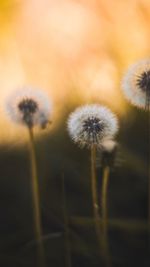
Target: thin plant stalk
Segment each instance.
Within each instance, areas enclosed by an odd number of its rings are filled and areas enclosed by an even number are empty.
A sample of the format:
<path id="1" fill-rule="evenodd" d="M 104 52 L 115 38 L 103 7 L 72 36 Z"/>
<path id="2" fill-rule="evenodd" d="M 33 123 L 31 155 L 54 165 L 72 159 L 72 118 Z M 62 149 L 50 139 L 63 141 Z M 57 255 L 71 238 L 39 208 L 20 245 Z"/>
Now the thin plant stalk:
<path id="1" fill-rule="evenodd" d="M 148 217 L 149 231 L 150 231 L 150 112 L 149 110 L 147 111 L 148 115 Z M 148 233 L 150 234 L 150 232 Z"/>
<path id="2" fill-rule="evenodd" d="M 147 124 L 148 122 L 147 130 L 148 128 L 147 134 L 148 138 L 147 139 L 148 145 L 147 143 L 148 151 L 148 157 L 147 161 L 148 167 L 148 218 L 149 232 L 150 230 L 150 138 L 149 140 L 150 136 L 150 109 L 149 111 L 150 106 L 149 108 L 150 102 L 150 95 L 149 90 L 146 90 L 146 99 L 145 108 L 147 111 Z M 150 241 L 150 236 L 149 238 L 149 243 Z"/>
<path id="3" fill-rule="evenodd" d="M 102 233 L 103 247 L 103 251 L 107 267 L 108 266 L 110 266 L 110 257 L 109 250 L 108 233 L 108 207 L 107 198 L 108 186 L 110 170 L 109 166 L 105 166 L 103 171 L 102 186 L 102 195 L 101 204 L 102 222 Z"/>
<path id="4" fill-rule="evenodd" d="M 93 145 L 91 147 L 91 181 L 92 193 L 92 197 L 93 211 L 94 215 L 95 229 L 98 240 L 99 246 L 101 250 L 101 237 L 100 220 L 99 210 L 98 199 L 97 186 L 96 169 L 96 147 L 97 146 Z"/>
<path id="5" fill-rule="evenodd" d="M 72 266 L 71 259 L 71 255 L 70 238 L 69 223 L 68 218 L 67 205 L 66 194 L 65 185 L 64 172 L 62 175 L 62 185 L 63 201 L 63 214 L 64 220 L 65 236 L 65 244 L 66 260 L 66 267 L 70 267 Z"/>
<path id="6" fill-rule="evenodd" d="M 148 106 L 147 110 L 148 124 L 148 131 L 147 136 L 148 134 L 148 141 L 147 139 L 148 145 L 147 143 L 148 147 L 147 145 L 148 149 L 148 157 L 147 161 L 148 167 L 148 249 L 150 249 L 150 109 L 149 105 L 150 97 L 149 93 L 146 94 L 148 94 L 147 98 Z"/>
<path id="7" fill-rule="evenodd" d="M 35 150 L 34 143 L 34 139 L 33 128 L 31 127 L 29 127 L 29 149 L 31 165 L 31 182 L 32 190 L 33 208 L 34 217 L 35 235 L 37 243 L 38 257 L 38 263 L 39 267 L 46 267 L 45 258 L 45 254 L 43 242 L 42 237 L 41 215 L 40 211 L 40 207 L 39 188 L 38 183 L 37 168 Z"/>

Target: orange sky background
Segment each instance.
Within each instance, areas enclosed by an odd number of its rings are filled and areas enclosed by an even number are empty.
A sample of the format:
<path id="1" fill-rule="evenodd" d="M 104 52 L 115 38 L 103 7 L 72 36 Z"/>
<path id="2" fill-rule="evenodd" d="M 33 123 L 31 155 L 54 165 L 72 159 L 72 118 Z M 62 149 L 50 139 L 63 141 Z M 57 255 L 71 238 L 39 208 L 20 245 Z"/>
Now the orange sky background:
<path id="1" fill-rule="evenodd" d="M 5 113 L 3 108 L 6 97 L 13 90 L 24 85 L 30 85 L 34 87 L 38 87 L 48 92 L 54 103 L 54 117 L 58 119 L 55 120 L 54 127 L 59 121 L 67 104 L 71 105 L 79 102 L 88 103 L 95 100 L 96 102 L 106 104 L 119 115 L 124 115 L 126 112 L 126 102 L 123 97 L 120 87 L 121 78 L 129 64 L 139 59 L 145 58 L 149 57 L 150 50 L 149 46 L 150 38 L 150 0 L 116 0 L 112 1 L 108 0 L 23 0 L 0 0 L 0 32 L 1 36 L 0 43 L 0 107 L 1 111 L 0 120 L 0 142 L 17 140 L 19 136 L 22 136 L 22 128 L 14 125 L 10 122 Z"/>

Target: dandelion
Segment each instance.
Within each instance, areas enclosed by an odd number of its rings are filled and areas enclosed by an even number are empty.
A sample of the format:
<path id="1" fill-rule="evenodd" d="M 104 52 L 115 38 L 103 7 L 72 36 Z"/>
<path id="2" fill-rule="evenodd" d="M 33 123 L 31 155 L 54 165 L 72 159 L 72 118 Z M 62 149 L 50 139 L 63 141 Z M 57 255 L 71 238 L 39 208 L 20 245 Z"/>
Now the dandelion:
<path id="1" fill-rule="evenodd" d="M 117 132 L 118 128 L 118 121 L 115 115 L 107 108 L 103 106 L 96 104 L 92 104 L 90 105 L 86 105 L 78 108 L 69 116 L 68 123 L 68 130 L 71 137 L 74 142 L 78 144 L 82 147 L 86 147 L 90 148 L 91 152 L 91 180 L 92 196 L 92 200 L 94 216 L 95 228 L 100 247 L 102 246 L 101 241 L 101 234 L 99 222 L 100 222 L 99 208 L 98 199 L 97 185 L 96 172 L 96 151 L 102 143 L 106 138 L 113 138 Z"/>
<path id="2" fill-rule="evenodd" d="M 111 139 L 105 139 L 101 144 L 100 149 L 99 147 L 100 157 L 101 163 L 103 176 L 102 177 L 102 182 L 101 199 L 100 203 L 101 203 L 102 226 L 102 235 L 103 253 L 108 267 L 110 264 L 110 255 L 109 250 L 108 231 L 108 203 L 107 205 L 108 199 L 108 187 L 110 172 L 111 168 L 114 167 L 118 150 L 118 144 L 115 140 Z"/>
<path id="3" fill-rule="evenodd" d="M 142 108 L 148 110 L 149 110 L 150 106 L 150 59 L 144 59 L 146 60 L 141 60 L 134 64 L 129 67 L 129 68 L 123 79 L 122 83 L 122 87 L 125 95 L 126 97 L 131 103 L 132 104 L 140 108 Z"/>
<path id="4" fill-rule="evenodd" d="M 8 99 L 6 105 L 6 109 L 7 113 L 13 122 L 24 125 L 30 128 L 34 127 L 35 126 L 39 126 L 44 129 L 49 122 L 49 118 L 51 114 L 52 106 L 48 98 L 42 91 L 34 89 L 28 88 L 22 88 L 12 93 Z"/>
<path id="5" fill-rule="evenodd" d="M 37 242 L 38 254 L 39 259 L 38 260 L 40 267 L 45 267 L 45 256 L 43 243 L 42 238 L 42 231 L 41 220 L 40 205 L 39 190 L 37 172 L 37 167 L 35 150 L 34 141 L 34 134 L 33 130 L 35 126 L 39 126 L 44 129 L 49 121 L 49 117 L 51 112 L 51 105 L 46 95 L 42 91 L 36 90 L 29 88 L 23 88 L 16 91 L 11 95 L 6 103 L 6 109 L 7 113 L 11 119 L 15 123 L 20 124 L 26 127 L 29 133 L 29 150 L 31 166 L 32 189 L 33 207 L 34 218 L 35 230 L 35 234 Z"/>
<path id="6" fill-rule="evenodd" d="M 101 106 L 97 104 L 90 104 L 92 105 L 87 105 L 77 108 L 70 116 L 68 122 L 68 130 L 70 135 L 74 142 L 79 144 L 82 148 L 83 147 L 85 146 L 90 148 L 90 147 L 94 145 L 97 146 L 101 143 L 103 139 L 111 137 L 115 135 L 118 129 L 118 122 L 116 116 L 107 108 L 103 106 Z"/>
<path id="7" fill-rule="evenodd" d="M 150 124 L 150 113 L 149 115 L 150 107 L 150 59 L 144 59 L 146 60 L 141 60 L 139 61 L 135 64 L 130 67 L 128 71 L 123 80 L 122 87 L 127 98 L 132 104 L 140 108 L 142 108 L 148 111 L 147 115 L 148 123 L 148 161 L 149 159 L 149 144 Z M 148 212 L 149 226 L 150 224 L 150 171 L 148 166 L 149 185 L 148 196 Z"/>
<path id="8" fill-rule="evenodd" d="M 108 139 L 104 140 L 101 144 L 100 149 L 99 153 L 100 151 L 100 158 L 101 166 L 110 166 L 108 167 L 113 168 L 116 164 L 118 160 L 118 143 L 114 140 L 111 139 Z"/>

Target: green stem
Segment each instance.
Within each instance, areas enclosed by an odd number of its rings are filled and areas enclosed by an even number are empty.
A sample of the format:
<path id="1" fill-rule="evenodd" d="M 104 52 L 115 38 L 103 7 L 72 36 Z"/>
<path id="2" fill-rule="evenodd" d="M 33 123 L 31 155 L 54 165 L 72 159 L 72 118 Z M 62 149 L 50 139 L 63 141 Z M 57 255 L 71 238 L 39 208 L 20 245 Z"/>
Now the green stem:
<path id="1" fill-rule="evenodd" d="M 96 149 L 95 145 L 92 145 L 91 148 L 91 181 L 92 193 L 92 197 L 93 211 L 94 215 L 95 229 L 98 240 L 98 242 L 101 250 L 101 239 L 100 222 L 99 210 L 98 199 L 97 188 L 96 171 Z"/>
<path id="2" fill-rule="evenodd" d="M 65 242 L 66 258 L 66 265 L 67 267 L 71 267 L 72 266 L 71 261 L 71 254 L 70 241 L 69 234 L 70 236 L 69 226 L 67 207 L 66 194 L 65 190 L 65 186 L 64 173 L 63 174 L 62 179 L 63 179 L 62 183 L 63 199 L 63 213 L 64 219 L 65 235 Z"/>
<path id="3" fill-rule="evenodd" d="M 33 130 L 30 126 L 29 131 L 29 149 L 31 165 L 31 180 L 32 190 L 33 208 L 34 223 L 35 229 L 35 235 L 37 243 L 38 257 L 38 263 L 39 267 L 44 267 L 46 266 L 45 261 L 45 256 L 43 243 L 42 238 L 42 233 L 41 218 L 40 209 L 39 190 L 38 184 L 37 169 L 36 159 L 34 143 L 34 137 Z"/>
<path id="4" fill-rule="evenodd" d="M 102 186 L 102 197 L 101 201 L 102 209 L 102 233 L 103 247 L 103 251 L 107 267 L 108 266 L 110 266 L 110 257 L 109 252 L 108 235 L 108 212 L 107 197 L 108 185 L 110 169 L 107 165 L 104 169 L 103 173 Z"/>

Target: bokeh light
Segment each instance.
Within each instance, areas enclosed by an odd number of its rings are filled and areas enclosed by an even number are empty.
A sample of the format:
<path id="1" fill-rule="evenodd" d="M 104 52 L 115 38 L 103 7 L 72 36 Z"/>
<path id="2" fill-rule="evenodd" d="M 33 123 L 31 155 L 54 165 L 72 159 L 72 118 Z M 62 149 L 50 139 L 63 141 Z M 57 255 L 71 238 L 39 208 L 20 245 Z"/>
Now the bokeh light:
<path id="1" fill-rule="evenodd" d="M 0 1 L 1 26 L 0 59 L 0 103 L 1 107 L 0 124 L 0 142 L 17 140 L 18 136 L 22 136 L 22 129 L 19 130 L 9 122 L 3 108 L 5 99 L 11 90 L 27 84 L 37 87 L 42 88 L 48 92 L 49 96 L 53 98 L 55 113 L 57 120 L 53 127 L 60 121 L 65 111 L 66 102 L 71 106 L 71 103 L 84 103 L 96 102 L 106 104 L 114 110 L 118 115 L 122 116 L 125 112 L 126 103 L 120 89 L 120 80 L 125 70 L 129 64 L 138 59 L 149 57 L 150 25 L 150 2 L 146 0 L 111 1 L 107 0 L 96 1 L 90 0 L 81 0 L 77 1 L 71 0 L 36 0 L 12 1 L 8 0 L 6 1 Z"/>

